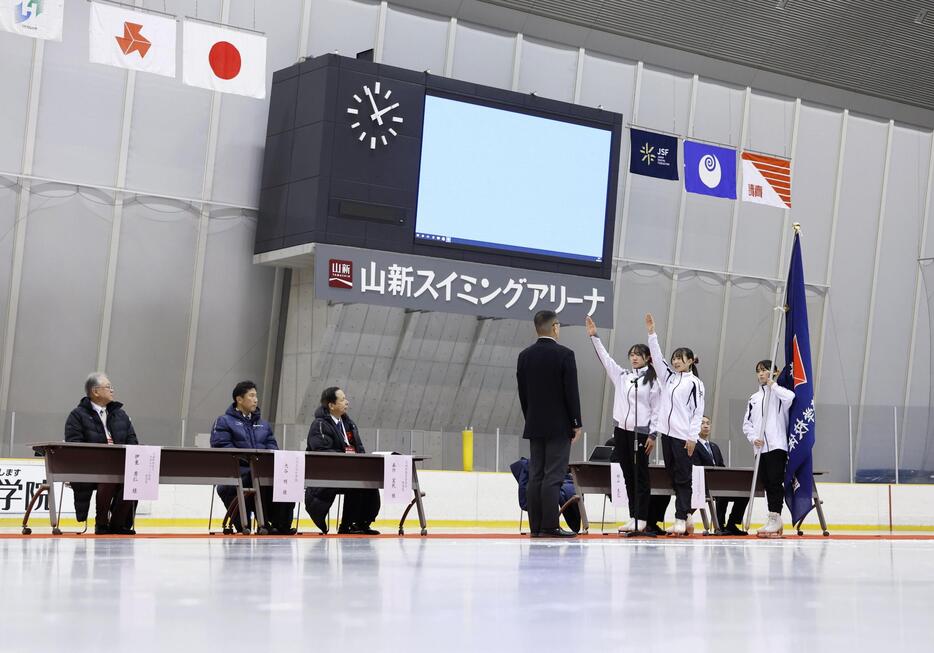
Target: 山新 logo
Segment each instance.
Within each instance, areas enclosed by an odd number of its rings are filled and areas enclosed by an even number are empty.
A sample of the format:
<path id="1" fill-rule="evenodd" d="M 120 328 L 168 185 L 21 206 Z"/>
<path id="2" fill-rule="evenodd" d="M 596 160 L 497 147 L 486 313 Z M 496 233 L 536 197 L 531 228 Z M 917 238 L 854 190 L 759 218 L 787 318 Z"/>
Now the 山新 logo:
<path id="1" fill-rule="evenodd" d="M 330 259 L 328 265 L 328 286 L 331 287 L 349 289 L 353 287 L 353 265 L 352 261 L 335 259 Z"/>

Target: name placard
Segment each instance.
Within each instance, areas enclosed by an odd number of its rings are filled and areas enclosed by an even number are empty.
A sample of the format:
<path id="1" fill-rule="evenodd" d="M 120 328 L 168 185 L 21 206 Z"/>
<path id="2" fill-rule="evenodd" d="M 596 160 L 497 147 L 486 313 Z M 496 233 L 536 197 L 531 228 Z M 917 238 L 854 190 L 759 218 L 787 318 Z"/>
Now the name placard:
<path id="1" fill-rule="evenodd" d="M 127 445 L 125 449 L 124 500 L 146 500 L 153 501 L 158 499 L 161 455 L 161 448 L 157 446 L 135 445 Z"/>

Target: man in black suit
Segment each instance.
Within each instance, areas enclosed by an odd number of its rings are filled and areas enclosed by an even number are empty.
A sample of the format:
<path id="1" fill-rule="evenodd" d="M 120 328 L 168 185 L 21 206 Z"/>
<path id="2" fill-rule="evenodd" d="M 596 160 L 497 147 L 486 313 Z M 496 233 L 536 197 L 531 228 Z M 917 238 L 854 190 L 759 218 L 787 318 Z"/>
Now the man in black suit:
<path id="1" fill-rule="evenodd" d="M 538 340 L 519 354 L 517 365 L 517 384 L 520 403 L 525 420 L 523 438 L 530 440 L 529 479 L 527 489 L 527 499 L 531 537 L 575 537 L 575 533 L 560 528 L 558 509 L 559 490 L 567 471 L 571 445 L 580 435 L 582 428 L 575 356 L 571 349 L 558 344 L 560 325 L 555 312 L 546 310 L 535 313 L 534 322 Z"/>
<path id="2" fill-rule="evenodd" d="M 735 497 L 721 497 L 716 500 L 718 521 L 721 530 L 716 533 L 720 535 L 746 535 L 747 533 L 739 528 L 738 524 L 742 523 L 745 510 L 748 504 L 748 497 L 742 496 Z M 711 422 L 709 416 L 703 416 L 701 423 L 700 439 L 692 460 L 693 464 L 700 466 L 707 466 L 726 467 L 720 448 L 717 444 L 709 441 L 711 430 Z M 733 502 L 733 506 L 728 521 L 726 520 L 728 503 Z"/>

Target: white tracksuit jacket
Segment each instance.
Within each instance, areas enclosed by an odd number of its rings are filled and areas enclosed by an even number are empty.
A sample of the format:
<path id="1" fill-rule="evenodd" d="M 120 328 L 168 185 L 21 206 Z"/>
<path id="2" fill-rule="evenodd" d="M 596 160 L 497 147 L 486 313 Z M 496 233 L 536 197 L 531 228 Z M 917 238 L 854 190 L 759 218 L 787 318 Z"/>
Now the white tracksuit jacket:
<path id="1" fill-rule="evenodd" d="M 619 428 L 629 431 L 635 431 L 638 425 L 640 432 L 654 432 L 656 414 L 661 393 L 661 383 L 657 380 L 650 385 L 640 382 L 637 393 L 633 381 L 641 377 L 647 371 L 647 367 L 632 370 L 621 367 L 607 352 L 599 337 L 593 336 L 591 340 L 598 358 L 605 369 L 615 388 L 613 410 L 613 417 Z M 636 424 L 636 413 L 638 413 L 638 424 Z"/>
<path id="2" fill-rule="evenodd" d="M 757 439 L 761 436 L 765 443 L 760 451 L 766 452 L 779 449 L 787 452 L 787 438 L 788 416 L 790 408 L 795 396 L 794 392 L 774 383 L 770 386 L 764 385 L 750 397 L 743 421 L 743 431 L 750 443 Z M 765 425 L 763 434 L 763 420 Z"/>
<path id="3" fill-rule="evenodd" d="M 662 386 L 655 425 L 655 431 L 683 440 L 697 441 L 705 408 L 704 397 L 705 393 L 704 386 L 700 379 L 690 372 L 674 372 L 664 358 L 659 345 L 657 333 L 648 335 L 648 344 L 652 357 L 652 362 Z"/>

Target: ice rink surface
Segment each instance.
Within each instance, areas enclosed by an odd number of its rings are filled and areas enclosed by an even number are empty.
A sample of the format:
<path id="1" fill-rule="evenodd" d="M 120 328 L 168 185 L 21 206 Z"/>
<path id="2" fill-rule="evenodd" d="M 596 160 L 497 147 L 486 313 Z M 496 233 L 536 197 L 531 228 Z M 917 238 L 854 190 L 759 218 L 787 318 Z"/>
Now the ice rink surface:
<path id="1" fill-rule="evenodd" d="M 934 651 L 934 540 L 708 539 L 638 541 L 607 537 L 567 541 L 434 537 L 424 538 L 22 538 L 0 539 L 0 651 L 343 651 L 525 651 L 529 650 L 764 651 Z"/>

